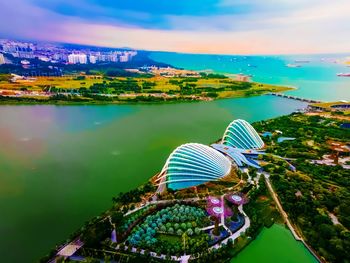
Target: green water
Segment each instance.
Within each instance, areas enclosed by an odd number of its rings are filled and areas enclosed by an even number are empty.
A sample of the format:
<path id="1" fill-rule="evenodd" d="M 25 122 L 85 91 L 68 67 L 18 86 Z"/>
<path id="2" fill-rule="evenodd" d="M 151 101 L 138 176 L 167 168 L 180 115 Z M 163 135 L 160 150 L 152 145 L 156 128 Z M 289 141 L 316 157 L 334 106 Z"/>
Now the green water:
<path id="1" fill-rule="evenodd" d="M 230 99 L 211 102 L 154 105 L 96 106 L 50 106 L 46 105 L 26 106 L 0 106 L 0 206 L 1 210 L 0 223 L 0 262 L 32 262 L 44 255 L 53 247 L 64 240 L 87 220 L 111 206 L 111 197 L 122 191 L 126 191 L 137 186 L 159 171 L 172 150 L 180 144 L 190 142 L 209 143 L 221 137 L 228 123 L 235 118 L 243 118 L 249 121 L 255 121 L 289 113 L 304 105 L 299 102 L 270 96 L 263 96 L 245 99 Z"/>
<path id="2" fill-rule="evenodd" d="M 297 242 L 293 237 L 289 230 L 288 230 L 283 226 L 274 224 L 271 228 L 267 229 L 265 228 L 253 242 L 234 258 L 231 261 L 231 263 L 251 263 L 255 262 L 264 263 L 270 263 L 274 262 L 283 263 L 317 263 L 317 261 L 312 255 L 304 246 L 301 242 Z"/>

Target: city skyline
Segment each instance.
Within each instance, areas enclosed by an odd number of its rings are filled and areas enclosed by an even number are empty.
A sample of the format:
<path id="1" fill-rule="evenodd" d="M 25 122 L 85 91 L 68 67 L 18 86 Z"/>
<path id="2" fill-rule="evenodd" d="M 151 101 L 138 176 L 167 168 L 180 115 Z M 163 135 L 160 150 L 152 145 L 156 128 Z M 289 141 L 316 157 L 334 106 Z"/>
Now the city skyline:
<path id="1" fill-rule="evenodd" d="M 300 0 L 296 1 L 282 1 L 270 0 L 262 2 L 255 0 L 242 0 L 238 1 L 224 0 L 209 0 L 201 1 L 201 5 L 192 1 L 161 2 L 152 0 L 131 2 L 82 0 L 71 2 L 64 0 L 45 1 L 37 0 L 14 0 L 3 3 L 0 27 L 0 37 L 40 41 L 71 43 L 110 47 L 128 47 L 138 49 L 195 53 L 238 54 L 290 54 L 323 53 L 340 53 L 349 51 L 347 45 L 350 37 L 342 32 L 348 32 L 350 6 L 347 1 L 342 0 L 335 2 L 310 0 L 306 3 Z"/>

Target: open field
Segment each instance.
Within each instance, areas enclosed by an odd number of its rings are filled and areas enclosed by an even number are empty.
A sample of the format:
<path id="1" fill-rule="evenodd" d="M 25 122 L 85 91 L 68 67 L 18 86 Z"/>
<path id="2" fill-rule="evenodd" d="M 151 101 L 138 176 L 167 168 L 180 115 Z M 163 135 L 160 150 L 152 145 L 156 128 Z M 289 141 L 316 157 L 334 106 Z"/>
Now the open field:
<path id="1" fill-rule="evenodd" d="M 103 78 L 97 75 L 95 76 L 85 76 L 85 79 L 81 80 L 82 79 L 77 79 L 77 76 L 50 77 L 36 77 L 34 81 L 28 80 L 20 80 L 16 82 L 12 83 L 8 81 L 0 81 L 0 89 L 5 89 L 14 90 L 23 88 L 27 88 L 29 90 L 34 90 L 39 91 L 47 87 L 53 87 L 65 89 L 78 89 L 83 87 L 87 88 L 96 83 L 103 83 Z"/>
<path id="2" fill-rule="evenodd" d="M 221 75 L 213 77 L 166 77 L 162 76 L 144 77 L 109 77 L 98 75 L 75 75 L 59 77 L 49 77 L 25 78 L 18 76 L 12 78 L 8 75 L 0 75 L 0 95 L 3 95 L 2 103 L 15 103 L 19 101 L 31 103 L 50 103 L 50 98 L 54 98 L 55 101 L 68 101 L 78 103 L 90 103 L 96 100 L 103 101 L 108 103 L 131 102 L 138 102 L 143 101 L 147 102 L 178 101 L 203 101 L 212 100 L 216 98 L 226 98 L 256 96 L 271 92 L 280 92 L 292 89 L 288 87 L 250 82 L 243 82 Z"/>
<path id="3" fill-rule="evenodd" d="M 0 80 L 0 89 L 5 89 L 14 90 L 23 88 L 27 88 L 29 90 L 41 90 L 48 87 L 53 87 L 65 89 L 72 89 L 89 88 L 94 84 L 110 83 L 116 81 L 123 81 L 128 78 L 122 77 L 103 77 L 99 75 L 87 75 L 81 76 L 78 75 L 74 76 L 52 77 L 38 77 L 34 79 L 24 80 L 18 80 L 15 82 L 11 82 L 4 80 Z M 197 78 L 199 79 L 189 78 L 180 78 L 176 77 L 172 78 L 157 76 L 149 78 L 131 78 L 141 86 L 146 82 L 150 82 L 156 84 L 151 89 L 164 91 L 175 90 L 180 90 L 179 84 L 174 84 L 174 82 L 183 83 L 195 83 L 197 88 L 212 88 L 216 89 L 223 88 L 239 83 L 241 83 L 233 79 Z M 271 92 L 275 92 L 289 90 L 292 88 L 266 84 L 252 83 L 252 90 L 265 90 Z M 232 96 L 233 92 L 226 92 L 220 97 L 228 97 Z"/>
<path id="4" fill-rule="evenodd" d="M 310 106 L 312 106 L 319 107 L 325 109 L 331 110 L 333 108 L 331 107 L 336 107 L 338 105 L 345 105 L 343 106 L 348 105 L 350 108 L 350 102 L 342 101 L 339 101 L 335 102 L 329 102 L 315 103 Z"/>

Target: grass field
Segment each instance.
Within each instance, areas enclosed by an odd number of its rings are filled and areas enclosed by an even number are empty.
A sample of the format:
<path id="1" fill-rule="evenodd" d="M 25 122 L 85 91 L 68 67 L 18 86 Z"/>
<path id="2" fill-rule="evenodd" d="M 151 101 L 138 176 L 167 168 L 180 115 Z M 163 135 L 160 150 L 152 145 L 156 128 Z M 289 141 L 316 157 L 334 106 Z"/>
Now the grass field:
<path id="1" fill-rule="evenodd" d="M 27 88 L 29 90 L 41 90 L 47 87 L 53 87 L 67 89 L 72 89 L 87 88 L 96 83 L 103 83 L 104 81 L 107 83 L 119 80 L 125 80 L 126 78 L 117 77 L 111 78 L 103 78 L 102 76 L 94 75 L 87 75 L 82 79 L 77 79 L 77 76 L 49 77 L 38 77 L 33 80 L 19 80 L 16 82 L 10 82 L 4 80 L 0 81 L 0 89 L 7 89 L 14 90 L 23 88 Z M 156 76 L 158 77 L 146 78 L 132 78 L 141 86 L 144 82 L 152 82 L 156 85 L 151 89 L 164 91 L 175 90 L 179 90 L 179 86 L 171 83 L 171 80 L 184 81 L 191 79 L 192 78 L 171 78 Z M 238 82 L 233 79 L 212 79 L 200 78 L 194 82 L 188 82 L 196 84 L 197 88 L 223 88 Z M 258 90 L 279 91 L 288 90 L 292 88 L 265 84 L 253 83 L 253 87 L 249 90 Z M 236 91 L 229 91 L 221 93 L 223 94 L 219 97 L 231 97 Z"/>
<path id="2" fill-rule="evenodd" d="M 161 240 L 166 241 L 172 244 L 181 243 L 182 240 L 180 236 L 175 235 L 163 234 L 158 234 L 157 237 L 157 239 Z"/>
<path id="3" fill-rule="evenodd" d="M 0 89 L 11 89 L 11 90 L 15 89 L 26 88 L 29 90 L 41 90 L 46 87 L 53 87 L 67 89 L 78 89 L 83 87 L 87 88 L 96 83 L 102 83 L 103 81 L 102 77 L 98 76 L 85 76 L 85 80 L 80 80 L 76 79 L 76 76 L 66 76 L 62 77 L 39 77 L 34 81 L 29 81 L 21 80 L 17 82 L 13 83 L 6 81 L 0 81 Z"/>
<path id="4" fill-rule="evenodd" d="M 26 101 L 31 103 L 49 102 L 50 90 L 51 94 L 75 92 L 80 89 L 84 89 L 80 92 L 86 96 L 80 96 L 80 100 L 73 103 L 91 103 L 96 100 L 90 98 L 89 94 L 98 94 L 114 96 L 110 101 L 117 101 L 123 103 L 133 101 L 147 101 L 149 102 L 169 100 L 211 100 L 217 98 L 224 98 L 245 97 L 261 95 L 270 92 L 280 92 L 292 89 L 288 87 L 250 82 L 241 82 L 232 78 L 186 77 L 166 77 L 162 76 L 146 77 L 104 77 L 100 75 L 80 75 L 57 77 L 40 77 L 29 79 L 18 79 L 15 81 L 10 81 L 11 76 L 7 75 L 0 75 L 0 94 L 7 96 L 20 96 L 10 101 L 2 100 L 2 103 L 16 103 L 17 100 L 22 102 L 28 99 L 37 99 L 32 101 Z M 59 99 L 65 102 L 66 99 Z"/>

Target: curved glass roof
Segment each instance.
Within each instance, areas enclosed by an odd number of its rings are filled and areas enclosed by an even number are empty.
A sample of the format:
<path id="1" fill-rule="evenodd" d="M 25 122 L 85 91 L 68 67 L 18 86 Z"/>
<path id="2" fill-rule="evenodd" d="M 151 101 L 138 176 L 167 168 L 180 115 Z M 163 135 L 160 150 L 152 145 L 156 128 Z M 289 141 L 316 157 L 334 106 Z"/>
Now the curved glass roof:
<path id="1" fill-rule="evenodd" d="M 184 144 L 176 148 L 170 155 L 166 162 L 158 179 L 161 184 L 166 184 L 170 188 L 176 190 L 198 185 L 210 181 L 216 180 L 228 174 L 231 169 L 231 163 L 229 159 L 219 152 L 208 146 L 196 143 L 187 143 L 189 144 Z"/>
<path id="2" fill-rule="evenodd" d="M 243 149 L 260 149 L 264 147 L 264 143 L 257 132 L 255 130 L 246 120 L 237 119 L 230 123 L 225 132 L 223 138 L 223 144 L 231 146 L 236 148 Z"/>

